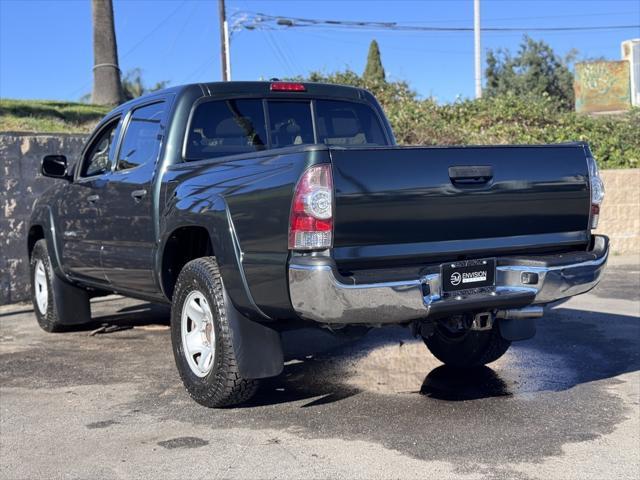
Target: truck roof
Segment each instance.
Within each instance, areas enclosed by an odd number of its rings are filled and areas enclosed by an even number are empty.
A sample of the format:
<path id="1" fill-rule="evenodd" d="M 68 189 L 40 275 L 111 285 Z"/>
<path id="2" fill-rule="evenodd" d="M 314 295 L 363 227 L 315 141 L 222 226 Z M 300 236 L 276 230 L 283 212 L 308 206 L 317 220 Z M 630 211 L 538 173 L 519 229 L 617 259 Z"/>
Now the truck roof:
<path id="1" fill-rule="evenodd" d="M 361 88 L 342 85 L 308 82 L 287 81 L 284 83 L 294 83 L 304 85 L 305 91 L 271 91 L 271 85 L 281 81 L 276 79 L 271 81 L 240 81 L 195 83 L 175 86 L 151 92 L 121 105 L 115 109 L 127 108 L 131 105 L 147 98 L 160 94 L 171 93 L 178 94 L 191 89 L 200 89 L 204 96 L 225 95 L 249 95 L 272 96 L 276 97 L 281 96 L 333 97 L 337 98 L 366 99 L 370 100 L 373 96 L 366 90 Z"/>
<path id="2" fill-rule="evenodd" d="M 254 94 L 269 96 L 272 95 L 283 95 L 294 96 L 297 94 L 305 94 L 313 96 L 322 96 L 356 98 L 362 98 L 363 94 L 366 90 L 360 88 L 342 85 L 310 82 L 288 81 L 274 80 L 270 81 L 247 81 L 215 82 L 200 84 L 205 88 L 213 95 L 219 93 L 227 94 L 231 93 Z M 271 85 L 278 82 L 299 84 L 305 86 L 305 91 L 301 92 L 290 91 L 280 92 L 275 92 L 271 91 Z"/>

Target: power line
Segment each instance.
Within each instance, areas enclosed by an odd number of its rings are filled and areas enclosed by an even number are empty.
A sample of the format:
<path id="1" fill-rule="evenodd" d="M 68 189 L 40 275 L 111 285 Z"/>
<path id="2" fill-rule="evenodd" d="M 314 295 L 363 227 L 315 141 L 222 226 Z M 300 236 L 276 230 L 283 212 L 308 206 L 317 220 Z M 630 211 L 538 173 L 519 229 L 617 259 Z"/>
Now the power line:
<path id="1" fill-rule="evenodd" d="M 196 78 L 200 75 L 209 67 L 219 60 L 214 57 L 211 58 L 209 58 L 199 65 L 198 67 L 185 77 L 183 79 L 180 83 L 189 83 L 192 79 Z"/>
<path id="2" fill-rule="evenodd" d="M 272 40 L 268 35 L 269 32 L 264 31 L 261 33 L 263 33 L 265 40 L 265 44 L 268 46 L 272 53 L 274 57 L 280 64 L 283 70 L 283 71 L 288 69 L 284 61 L 279 55 L 277 51 L 272 43 Z"/>
<path id="3" fill-rule="evenodd" d="M 281 46 L 283 50 L 287 55 L 295 71 L 300 72 L 303 70 L 300 65 L 298 61 L 293 48 L 291 48 L 288 42 L 284 41 L 281 45 Z"/>
<path id="4" fill-rule="evenodd" d="M 173 18 L 176 13 L 186 4 L 188 0 L 185 0 L 179 4 L 169 15 L 164 18 L 152 29 L 122 55 L 121 59 L 125 58 L 134 51 L 155 33 L 168 21 Z"/>
<path id="5" fill-rule="evenodd" d="M 190 22 L 192 18 L 192 15 L 195 11 L 197 5 L 195 2 L 191 4 L 191 7 L 186 16 L 181 27 L 176 32 L 173 41 L 170 46 L 165 52 L 164 58 L 168 58 L 172 54 L 174 49 L 181 37 L 187 26 Z"/>
<path id="6" fill-rule="evenodd" d="M 272 35 L 270 31 L 265 31 L 265 36 L 267 39 L 269 44 L 276 55 L 282 65 L 288 72 L 290 76 L 293 76 L 295 72 L 287 58 L 282 51 L 279 46 L 276 40 Z"/>
<path id="7" fill-rule="evenodd" d="M 327 28 L 354 29 L 429 32 L 471 32 L 475 28 L 464 26 L 409 25 L 393 22 L 339 20 L 276 16 L 257 12 L 242 12 L 246 20 L 241 23 L 243 27 L 250 30 L 257 29 L 277 29 L 318 27 Z M 640 24 L 622 25 L 580 26 L 539 27 L 483 27 L 482 32 L 524 32 L 529 31 L 544 32 L 567 31 L 588 31 L 607 30 L 640 29 Z"/>
<path id="8" fill-rule="evenodd" d="M 501 17 L 489 18 L 484 21 L 492 22 L 498 21 L 531 20 L 547 19 L 570 18 L 597 17 L 614 16 L 618 16 L 639 15 L 640 10 L 635 11 L 621 12 L 608 12 L 585 14 L 575 14 L 557 15 L 517 17 Z M 412 24 L 428 23 L 437 24 L 448 23 L 452 21 L 456 21 L 459 19 L 450 20 L 431 20 L 427 21 L 423 20 L 411 20 L 403 21 L 403 23 Z"/>
<path id="9" fill-rule="evenodd" d="M 156 26 L 149 31 L 122 55 L 118 55 L 121 63 L 123 60 L 134 51 L 155 33 L 182 8 L 186 4 L 188 0 L 183 0 L 176 9 L 172 10 L 170 14 L 162 19 Z M 72 92 L 69 96 L 73 97 L 86 88 L 91 85 L 92 80 L 90 80 L 84 84 L 80 87 Z"/>
<path id="10" fill-rule="evenodd" d="M 413 51 L 423 53 L 454 55 L 468 55 L 473 54 L 473 50 L 435 50 L 427 48 L 420 48 L 408 46 L 396 46 L 385 43 L 384 49 L 387 50 L 387 49 L 406 52 L 407 51 Z M 309 36 L 339 43 L 346 43 L 360 46 L 369 44 L 370 39 L 368 38 L 363 41 L 353 40 L 348 40 L 341 37 L 337 37 L 316 32 L 306 32 L 304 36 Z"/>

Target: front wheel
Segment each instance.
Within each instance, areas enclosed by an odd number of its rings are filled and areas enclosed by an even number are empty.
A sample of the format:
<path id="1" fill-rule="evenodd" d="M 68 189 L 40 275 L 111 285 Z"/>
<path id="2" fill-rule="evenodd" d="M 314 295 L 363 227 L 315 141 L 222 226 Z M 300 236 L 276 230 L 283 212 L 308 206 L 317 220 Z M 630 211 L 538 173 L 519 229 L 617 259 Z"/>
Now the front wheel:
<path id="1" fill-rule="evenodd" d="M 462 331 L 453 331 L 448 329 L 446 324 L 438 324 L 435 328 L 433 334 L 422 339 L 433 355 L 445 364 L 459 368 L 472 368 L 488 364 L 500 358 L 510 347 L 511 342 L 501 336 L 497 323 L 489 331 L 474 331 L 469 329 Z"/>
<path id="2" fill-rule="evenodd" d="M 181 271 L 174 290 L 171 318 L 171 336 L 175 361 L 181 378 L 187 391 L 194 400 L 207 407 L 218 407 L 229 406 L 245 402 L 255 394 L 259 381 L 243 378 L 240 373 L 233 346 L 233 340 L 227 314 L 229 308 L 233 308 L 224 292 L 224 287 L 215 257 L 206 257 L 191 261 Z"/>
<path id="3" fill-rule="evenodd" d="M 66 328 L 61 322 L 54 304 L 54 293 L 53 276 L 54 274 L 48 252 L 46 241 L 43 238 L 35 243 L 30 260 L 31 286 L 31 295 L 35 313 L 39 326 L 44 330 L 48 332 L 58 332 L 62 331 Z"/>
<path id="4" fill-rule="evenodd" d="M 42 239 L 36 242 L 33 248 L 30 259 L 31 287 L 31 293 L 35 314 L 40 327 L 47 332 L 57 332 L 64 331 L 72 325 L 83 325 L 91 322 L 91 315 L 88 291 L 80 286 L 69 283 L 55 274 L 53 268 L 49 254 L 46 241 Z"/>

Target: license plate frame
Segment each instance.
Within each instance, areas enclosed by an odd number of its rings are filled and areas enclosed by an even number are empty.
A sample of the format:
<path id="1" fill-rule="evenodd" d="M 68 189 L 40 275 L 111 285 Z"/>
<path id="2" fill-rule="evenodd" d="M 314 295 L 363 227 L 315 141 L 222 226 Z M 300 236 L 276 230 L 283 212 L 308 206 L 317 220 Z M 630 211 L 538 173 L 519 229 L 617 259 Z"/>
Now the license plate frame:
<path id="1" fill-rule="evenodd" d="M 487 289 L 495 286 L 496 270 L 496 258 L 483 258 L 485 259 L 469 260 L 445 263 L 440 266 L 442 292 L 446 294 L 449 293 L 467 290 Z"/>

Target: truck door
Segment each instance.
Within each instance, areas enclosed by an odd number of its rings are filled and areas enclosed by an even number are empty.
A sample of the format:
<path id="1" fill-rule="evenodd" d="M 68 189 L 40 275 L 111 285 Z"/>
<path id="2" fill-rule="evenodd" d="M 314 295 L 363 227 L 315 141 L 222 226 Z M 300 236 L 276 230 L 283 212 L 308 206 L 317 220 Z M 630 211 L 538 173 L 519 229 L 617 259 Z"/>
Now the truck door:
<path id="1" fill-rule="evenodd" d="M 58 233 L 60 241 L 63 270 L 75 277 L 100 282 L 106 282 L 101 266 L 100 253 L 100 241 L 102 224 L 99 215 L 99 208 L 105 185 L 110 174 L 115 155 L 115 145 L 117 141 L 120 115 L 106 121 L 93 135 L 79 162 L 74 181 L 68 185 L 58 207 Z"/>
<path id="2" fill-rule="evenodd" d="M 119 147 L 114 168 L 105 189 L 104 198 L 100 206 L 104 234 L 101 239 L 102 251 L 102 268 L 109 283 L 117 290 L 128 290 L 142 293 L 155 294 L 160 292 L 153 273 L 154 267 L 154 251 L 156 240 L 154 209 L 154 175 L 165 128 L 167 101 L 163 98 L 157 98 L 148 103 L 135 107 L 127 116 L 123 124 L 124 135 Z"/>

